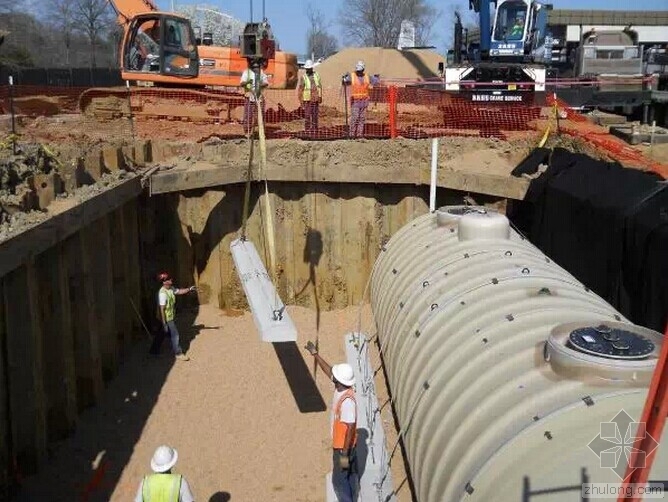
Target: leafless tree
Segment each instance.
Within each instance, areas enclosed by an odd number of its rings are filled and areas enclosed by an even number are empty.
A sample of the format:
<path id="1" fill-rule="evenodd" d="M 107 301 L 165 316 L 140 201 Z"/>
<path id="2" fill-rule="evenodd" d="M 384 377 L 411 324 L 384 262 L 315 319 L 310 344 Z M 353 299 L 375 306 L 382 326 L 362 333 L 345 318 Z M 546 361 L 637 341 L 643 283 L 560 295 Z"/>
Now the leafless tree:
<path id="1" fill-rule="evenodd" d="M 70 65 L 70 58 L 73 36 L 77 28 L 76 18 L 77 12 L 77 4 L 76 0 L 49 0 L 47 7 L 52 24 L 60 34 L 62 42 L 65 47 L 65 62 L 66 67 Z"/>
<path id="2" fill-rule="evenodd" d="M 0 14 L 16 11 L 21 9 L 22 5 L 22 0 L 0 0 Z"/>
<path id="3" fill-rule="evenodd" d="M 406 20 L 412 21 L 416 26 L 416 45 L 427 45 L 431 32 L 439 12 L 431 6 L 424 0 L 344 0 L 340 13 L 340 22 L 345 33 L 349 38 L 357 43 L 365 46 L 388 47 L 396 47 L 401 29 L 401 21 Z"/>
<path id="4" fill-rule="evenodd" d="M 307 34 L 307 52 L 309 56 L 313 55 L 316 59 L 321 57 L 325 58 L 336 52 L 338 44 L 336 38 L 328 32 L 328 26 L 322 12 L 312 4 L 308 4 L 306 11 L 309 27 Z"/>
<path id="5" fill-rule="evenodd" d="M 96 68 L 96 48 L 102 37 L 103 33 L 111 29 L 112 18 L 109 3 L 105 0 L 76 0 L 74 14 L 74 19 L 79 28 L 85 33 L 89 41 L 91 49 L 91 66 Z"/>

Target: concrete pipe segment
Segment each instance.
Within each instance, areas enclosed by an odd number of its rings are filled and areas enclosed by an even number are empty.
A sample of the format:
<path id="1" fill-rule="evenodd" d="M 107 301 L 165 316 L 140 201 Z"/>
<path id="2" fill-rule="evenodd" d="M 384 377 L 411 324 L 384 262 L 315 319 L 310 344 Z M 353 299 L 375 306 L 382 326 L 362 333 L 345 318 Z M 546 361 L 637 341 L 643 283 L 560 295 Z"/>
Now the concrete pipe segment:
<path id="1" fill-rule="evenodd" d="M 663 338 L 661 334 L 633 324 L 511 228 L 506 216 L 481 207 L 449 206 L 420 217 L 398 231 L 383 248 L 371 276 L 371 299 L 383 360 L 401 429 L 405 431 L 405 448 L 417 497 L 420 502 L 582 501 L 581 483 L 609 483 L 618 488 L 626 466 L 624 452 L 633 442 L 630 432 L 638 428 L 629 422 L 639 420 Z M 668 479 L 668 447 L 659 448 L 649 480 Z M 541 490 L 557 490 L 538 495 Z"/>

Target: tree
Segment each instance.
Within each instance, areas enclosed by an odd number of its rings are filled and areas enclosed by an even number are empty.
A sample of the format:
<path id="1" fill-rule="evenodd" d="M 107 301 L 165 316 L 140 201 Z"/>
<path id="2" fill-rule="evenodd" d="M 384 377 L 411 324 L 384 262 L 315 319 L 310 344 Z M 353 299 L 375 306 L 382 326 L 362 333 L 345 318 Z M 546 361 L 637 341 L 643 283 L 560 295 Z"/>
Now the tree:
<path id="1" fill-rule="evenodd" d="M 307 54 L 316 58 L 325 58 L 335 53 L 338 45 L 336 38 L 330 34 L 322 12 L 311 4 L 308 4 L 306 11 L 309 27 L 307 34 Z"/>
<path id="2" fill-rule="evenodd" d="M 104 32 L 110 29 L 112 21 L 109 3 L 105 0 L 76 0 L 74 12 L 74 19 L 77 24 L 86 35 L 89 41 L 91 49 L 91 66 L 96 68 L 96 48 L 101 39 Z"/>
<path id="3" fill-rule="evenodd" d="M 12 12 L 16 10 L 20 10 L 22 6 L 22 0 L 0 0 L 0 14 Z"/>
<path id="4" fill-rule="evenodd" d="M 401 22 L 405 20 L 412 21 L 415 25 L 417 45 L 427 45 L 431 34 L 431 30 L 438 16 L 438 11 L 431 6 L 424 0 L 344 0 L 340 14 L 340 23 L 346 35 L 352 40 L 361 45 L 379 47 L 396 47 L 401 29 Z"/>
<path id="5" fill-rule="evenodd" d="M 75 19 L 77 12 L 77 7 L 76 0 L 50 0 L 47 7 L 49 11 L 52 24 L 57 30 L 62 38 L 62 42 L 65 47 L 65 65 L 70 66 L 70 55 L 73 38 L 77 25 Z"/>

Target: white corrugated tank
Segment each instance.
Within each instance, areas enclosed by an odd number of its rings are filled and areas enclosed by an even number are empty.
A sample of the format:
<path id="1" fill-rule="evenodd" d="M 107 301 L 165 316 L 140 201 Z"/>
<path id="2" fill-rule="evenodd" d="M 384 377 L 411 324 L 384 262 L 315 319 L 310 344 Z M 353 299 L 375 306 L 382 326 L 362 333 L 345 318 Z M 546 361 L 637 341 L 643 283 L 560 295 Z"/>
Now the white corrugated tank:
<path id="1" fill-rule="evenodd" d="M 599 443 L 589 444 L 599 435 L 601 422 L 618 423 L 625 414 L 638 421 L 663 337 L 659 333 L 634 325 L 512 229 L 506 216 L 480 207 L 448 206 L 414 220 L 396 233 L 383 248 L 371 277 L 371 300 L 379 341 L 400 427 L 406 430 L 404 440 L 417 497 L 420 502 L 452 502 L 460 500 L 530 502 L 583 500 L 578 488 L 583 481 L 601 483 L 619 483 L 617 474 L 598 459 Z M 660 448 L 649 479 L 668 479 L 668 454 Z M 568 490 L 537 495 L 537 491 L 570 487 Z"/>

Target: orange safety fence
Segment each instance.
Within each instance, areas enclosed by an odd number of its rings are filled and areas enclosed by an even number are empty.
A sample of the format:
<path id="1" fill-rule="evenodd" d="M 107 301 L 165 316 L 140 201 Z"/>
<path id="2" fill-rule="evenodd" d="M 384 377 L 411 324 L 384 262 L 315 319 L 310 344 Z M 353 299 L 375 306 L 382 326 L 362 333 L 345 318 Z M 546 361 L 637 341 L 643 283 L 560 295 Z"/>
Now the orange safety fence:
<path id="1" fill-rule="evenodd" d="M 512 141 L 521 138 L 532 140 L 540 138 L 549 126 L 549 134 L 564 134 L 582 139 L 620 161 L 650 169 L 668 178 L 668 166 L 647 158 L 637 149 L 610 135 L 605 128 L 594 124 L 584 115 L 549 95 L 546 106 L 518 103 L 478 103 L 445 93 L 436 86 L 406 82 L 402 85 L 395 84 L 375 86 L 365 111 L 363 127 L 353 128 L 353 119 L 359 113 L 349 99 L 349 90 L 341 87 L 323 89 L 317 115 L 317 124 L 308 127 L 309 105 L 304 106 L 296 90 L 268 90 L 264 92 L 264 119 L 267 138 L 315 140 L 342 140 L 355 136 L 355 129 L 366 139 L 408 138 L 413 139 L 448 136 L 489 137 Z M 80 133 L 106 140 L 159 139 L 202 142 L 215 137 L 222 139 L 245 138 L 250 122 L 244 123 L 245 114 L 249 112 L 256 123 L 255 113 L 238 88 L 206 89 L 179 89 L 148 87 L 85 88 L 34 86 L 12 86 L 14 113 L 23 119 L 19 133 L 28 131 L 36 138 L 40 129 L 30 126 L 30 121 L 42 116 L 67 115 L 67 130 L 71 138 Z M 9 86 L 0 86 L 0 113 L 9 114 Z M 51 139 L 64 139 L 61 128 L 51 133 Z"/>

